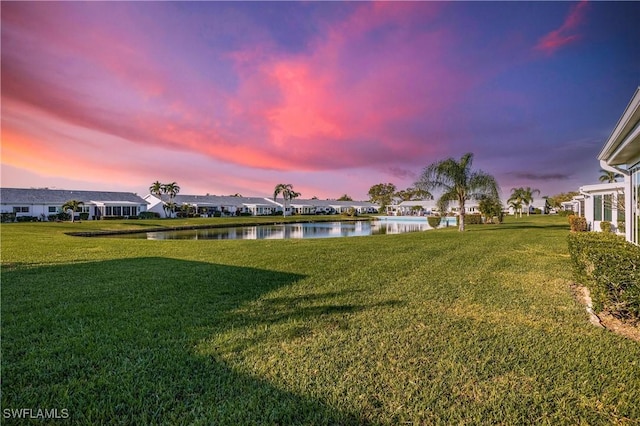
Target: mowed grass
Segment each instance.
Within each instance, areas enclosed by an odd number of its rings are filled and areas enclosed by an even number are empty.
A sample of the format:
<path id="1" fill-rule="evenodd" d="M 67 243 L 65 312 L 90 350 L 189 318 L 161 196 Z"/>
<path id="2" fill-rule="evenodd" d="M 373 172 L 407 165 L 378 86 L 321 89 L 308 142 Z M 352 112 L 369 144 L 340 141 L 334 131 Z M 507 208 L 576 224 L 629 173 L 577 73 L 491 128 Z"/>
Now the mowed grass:
<path id="1" fill-rule="evenodd" d="M 573 299 L 566 239 L 568 228 L 565 218 L 527 217 L 496 226 L 472 226 L 462 235 L 452 228 L 409 234 L 315 240 L 193 241 L 154 241 L 108 238 L 81 238 L 63 234 L 71 230 L 136 227 L 148 223 L 2 224 L 2 408 L 67 408 L 72 423 L 171 424 L 640 424 L 640 344 L 590 325 L 584 309 Z"/>

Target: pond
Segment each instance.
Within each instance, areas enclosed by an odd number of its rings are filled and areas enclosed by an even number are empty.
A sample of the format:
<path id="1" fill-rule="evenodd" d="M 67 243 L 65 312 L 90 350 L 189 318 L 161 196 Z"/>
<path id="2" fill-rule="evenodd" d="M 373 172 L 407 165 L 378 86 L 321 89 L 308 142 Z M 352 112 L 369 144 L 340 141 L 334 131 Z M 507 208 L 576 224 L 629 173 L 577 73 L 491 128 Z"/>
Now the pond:
<path id="1" fill-rule="evenodd" d="M 370 221 L 343 222 L 293 223 L 273 225 L 244 226 L 172 231 L 165 231 L 116 235 L 112 237 L 158 240 L 197 240 L 208 239 L 215 240 L 238 239 L 302 239 L 348 237 L 387 234 L 397 234 L 411 232 L 417 232 L 432 229 L 427 222 L 425 217 L 413 220 L 395 220 L 391 219 Z"/>

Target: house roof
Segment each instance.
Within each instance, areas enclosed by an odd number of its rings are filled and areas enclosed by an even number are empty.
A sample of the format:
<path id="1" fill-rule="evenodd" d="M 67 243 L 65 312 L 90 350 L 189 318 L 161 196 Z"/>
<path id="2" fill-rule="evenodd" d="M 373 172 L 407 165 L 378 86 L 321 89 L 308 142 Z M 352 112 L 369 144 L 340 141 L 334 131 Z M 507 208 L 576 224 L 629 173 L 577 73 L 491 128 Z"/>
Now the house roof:
<path id="1" fill-rule="evenodd" d="M 598 160 L 604 161 L 610 165 L 631 165 L 631 161 L 636 161 L 640 155 L 640 87 L 638 87 L 635 92 L 631 100 L 617 123 L 598 156 Z"/>
<path id="2" fill-rule="evenodd" d="M 190 195 L 178 194 L 174 199 L 175 204 L 190 204 L 202 206 L 208 205 L 215 206 L 240 206 L 248 204 L 253 205 L 260 205 L 269 204 L 266 198 L 258 197 L 240 197 L 230 196 L 208 195 Z"/>
<path id="3" fill-rule="evenodd" d="M 148 204 L 145 200 L 133 193 L 125 192 L 90 191 L 68 190 L 40 189 L 10 188 L 0 188 L 0 202 L 3 204 L 63 204 L 68 201 L 75 200 L 87 203 L 93 202 L 102 203 L 120 203 Z"/>
<path id="4" fill-rule="evenodd" d="M 625 186 L 625 182 L 614 182 L 612 183 L 604 183 L 588 185 L 584 185 L 579 188 L 579 191 L 582 193 L 609 192 L 615 192 L 619 190 L 624 190 Z"/>

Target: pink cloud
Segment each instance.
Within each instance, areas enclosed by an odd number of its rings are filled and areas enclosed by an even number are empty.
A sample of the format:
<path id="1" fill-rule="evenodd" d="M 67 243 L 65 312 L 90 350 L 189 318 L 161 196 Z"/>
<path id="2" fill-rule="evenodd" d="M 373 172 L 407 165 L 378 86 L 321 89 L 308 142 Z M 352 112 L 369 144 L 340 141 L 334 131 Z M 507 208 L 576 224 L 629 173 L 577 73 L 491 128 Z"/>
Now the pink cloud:
<path id="1" fill-rule="evenodd" d="M 567 17 L 561 26 L 557 29 L 550 32 L 540 39 L 534 49 L 542 51 L 548 54 L 552 54 L 564 46 L 571 44 L 581 39 L 581 35 L 577 31 L 578 27 L 586 20 L 586 12 L 588 5 L 586 0 L 583 0 L 572 6 Z"/>
<path id="2" fill-rule="evenodd" d="M 169 58 L 151 42 L 163 30 L 150 18 L 130 24 L 127 9 L 111 11 L 108 25 L 101 25 L 95 15 L 78 16 L 75 7 L 53 3 L 41 8 L 14 5 L 3 12 L 3 30 L 9 34 L 3 53 L 2 78 L 3 122 L 19 113 L 19 105 L 27 105 L 48 117 L 95 133 L 74 135 L 77 148 L 72 156 L 77 162 L 101 163 L 89 150 L 100 134 L 110 141 L 109 149 L 139 156 L 152 149 L 205 156 L 215 164 L 227 163 L 242 167 L 282 171 L 319 171 L 372 166 L 380 168 L 391 160 L 409 168 L 442 151 L 445 140 L 428 140 L 428 134 L 437 134 L 447 111 L 475 81 L 477 75 L 448 62 L 448 52 L 455 48 L 455 35 L 445 30 L 423 26 L 439 14 L 440 3 L 362 3 L 343 21 L 326 24 L 326 31 L 310 41 L 306 52 L 283 53 L 268 39 L 214 58 L 232 63 L 235 84 L 227 87 L 191 68 L 184 57 Z M 60 141 L 45 137 L 30 137 L 29 145 L 34 152 L 56 149 Z M 33 49 L 32 55 L 22 55 L 24 46 Z M 18 165 L 28 165 L 22 156 Z"/>

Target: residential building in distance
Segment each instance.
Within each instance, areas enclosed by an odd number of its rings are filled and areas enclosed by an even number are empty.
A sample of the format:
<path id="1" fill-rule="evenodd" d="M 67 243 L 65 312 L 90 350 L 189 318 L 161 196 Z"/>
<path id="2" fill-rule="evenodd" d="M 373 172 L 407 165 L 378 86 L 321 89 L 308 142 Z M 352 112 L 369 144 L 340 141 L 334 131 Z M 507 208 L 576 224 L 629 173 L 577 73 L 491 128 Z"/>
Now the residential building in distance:
<path id="1" fill-rule="evenodd" d="M 136 217 L 142 212 L 147 211 L 147 202 L 136 194 L 127 192 L 87 191 L 75 190 L 8 188 L 0 188 L 0 212 L 4 215 L 13 215 L 16 219 L 22 217 L 30 217 L 36 220 L 45 221 L 54 219 L 56 215 L 62 212 L 62 206 L 67 202 L 73 200 L 82 202 L 81 211 L 74 214 L 79 217 L 83 212 L 88 220 L 93 220 L 112 217 Z"/>

